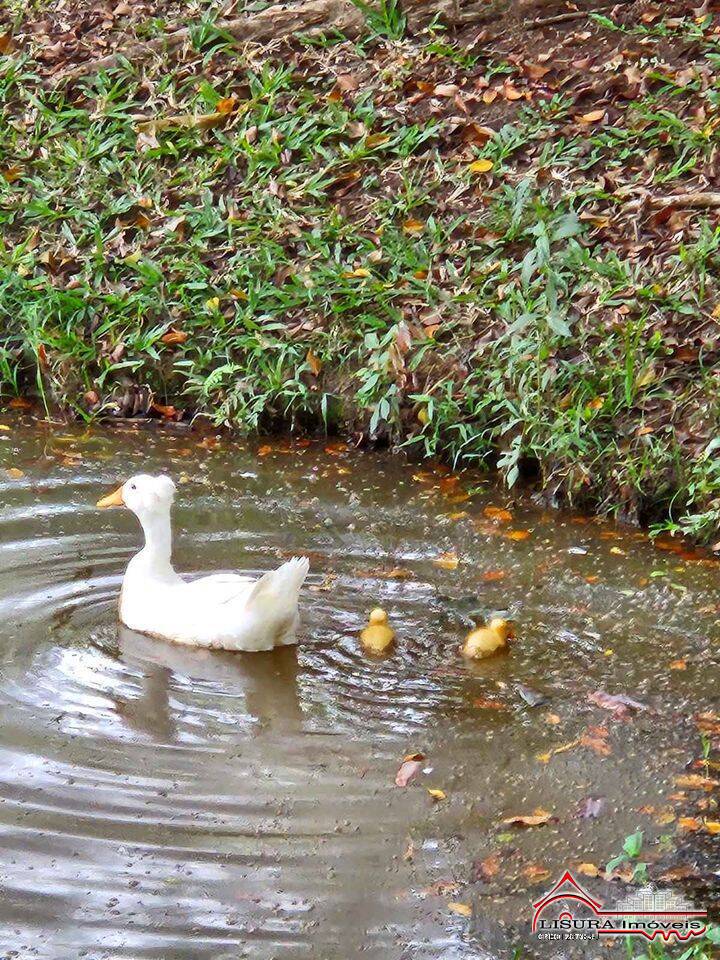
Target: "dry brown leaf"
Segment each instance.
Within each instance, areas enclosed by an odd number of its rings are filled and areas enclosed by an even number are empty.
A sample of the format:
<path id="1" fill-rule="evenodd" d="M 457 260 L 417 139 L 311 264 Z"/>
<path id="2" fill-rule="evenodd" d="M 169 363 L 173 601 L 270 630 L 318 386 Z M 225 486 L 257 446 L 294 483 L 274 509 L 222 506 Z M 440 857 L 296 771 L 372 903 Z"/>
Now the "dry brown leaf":
<path id="1" fill-rule="evenodd" d="M 425 230 L 425 222 L 414 218 L 410 218 L 403 223 L 403 230 L 406 234 L 413 235 L 419 235 Z"/>
<path id="2" fill-rule="evenodd" d="M 555 819 L 550 812 L 538 808 L 532 815 L 520 815 L 507 818 L 501 821 L 504 825 L 520 827 L 531 827 L 544 825 Z"/>
<path id="3" fill-rule="evenodd" d="M 483 514 L 490 519 L 500 522 L 511 521 L 513 518 L 513 514 L 505 508 L 490 505 L 483 508 Z"/>
<path id="4" fill-rule="evenodd" d="M 604 107 L 584 114 L 580 118 L 581 122 L 589 124 L 597 122 L 603 119 L 607 113 Z"/>
<path id="5" fill-rule="evenodd" d="M 697 774 L 688 774 L 675 777 L 674 781 L 676 785 L 683 788 L 703 790 L 709 792 L 720 786 L 720 781 Z"/>
<path id="6" fill-rule="evenodd" d="M 678 818 L 677 825 L 679 832 L 694 832 L 700 830 L 702 826 L 702 822 L 698 818 L 690 817 L 683 817 Z"/>
<path id="7" fill-rule="evenodd" d="M 488 881 L 498 874 L 500 866 L 500 858 L 497 854 L 493 854 L 476 864 L 475 871 L 479 878 Z"/>
<path id="8" fill-rule="evenodd" d="M 309 349 L 306 356 L 306 361 L 312 373 L 315 377 L 319 376 L 322 369 L 322 364 L 318 357 L 314 353 L 311 349 Z"/>
<path id="9" fill-rule="evenodd" d="M 186 332 L 174 329 L 172 329 L 161 337 L 162 342 L 168 345 L 177 345 L 185 343 L 189 339 L 189 334 Z"/>

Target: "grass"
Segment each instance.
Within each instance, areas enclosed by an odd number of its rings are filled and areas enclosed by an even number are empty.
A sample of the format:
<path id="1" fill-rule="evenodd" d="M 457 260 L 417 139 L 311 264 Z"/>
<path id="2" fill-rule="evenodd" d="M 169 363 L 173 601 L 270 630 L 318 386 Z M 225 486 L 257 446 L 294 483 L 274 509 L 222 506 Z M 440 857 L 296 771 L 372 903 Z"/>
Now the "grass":
<path id="1" fill-rule="evenodd" d="M 534 84 L 502 51 L 476 51 L 440 31 L 421 41 L 402 40 L 406 28 L 400 7 L 389 1 L 367 11 L 371 36 L 358 45 L 317 38 L 284 55 L 238 54 L 211 14 L 200 18 L 192 33 L 194 65 L 142 74 L 130 63 L 67 87 L 40 83 L 37 63 L 18 53 L 0 57 L 0 94 L 5 122 L 0 130 L 0 388 L 4 397 L 31 392 L 84 418 L 122 411 L 127 388 L 144 387 L 155 401 L 249 432 L 275 428 L 361 430 L 371 439 L 400 444 L 419 454 L 500 469 L 509 486 L 536 475 L 550 496 L 704 538 L 714 537 L 720 518 L 715 316 L 720 229 L 708 211 L 677 219 L 671 241 L 659 237 L 664 221 L 643 240 L 622 190 L 683 191 L 711 162 L 719 140 L 716 123 L 698 121 L 697 105 L 717 102 L 720 83 L 682 79 L 651 51 L 672 30 L 700 45 L 699 63 L 712 71 L 719 53 L 711 32 L 689 17 L 683 28 L 655 23 L 643 30 L 643 89 L 600 123 L 582 121 L 571 86 Z M 441 108 L 422 111 L 423 85 L 453 84 L 464 93 L 475 81 L 507 102 L 504 118 L 459 143 L 452 90 L 438 98 Z M 493 164 L 485 174 L 471 168 L 478 159 Z M 211 115 L 227 109 L 207 124 L 187 118 Z"/>

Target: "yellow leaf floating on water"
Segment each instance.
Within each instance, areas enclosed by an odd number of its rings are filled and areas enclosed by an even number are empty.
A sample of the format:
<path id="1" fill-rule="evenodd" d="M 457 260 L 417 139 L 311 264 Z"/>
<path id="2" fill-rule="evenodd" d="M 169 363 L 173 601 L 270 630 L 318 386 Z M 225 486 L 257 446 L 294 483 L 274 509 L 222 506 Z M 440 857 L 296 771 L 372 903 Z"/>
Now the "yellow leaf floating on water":
<path id="1" fill-rule="evenodd" d="M 507 818 L 502 820 L 502 823 L 510 826 L 525 827 L 541 826 L 550 822 L 553 818 L 552 814 L 542 809 L 537 808 L 532 815 L 520 815 Z"/>
<path id="2" fill-rule="evenodd" d="M 459 559 L 456 553 L 453 551 L 451 552 L 444 552 L 433 560 L 434 564 L 445 569 L 454 570 L 459 566 Z"/>
<path id="3" fill-rule="evenodd" d="M 519 529 L 517 530 L 512 530 L 507 533 L 506 537 L 514 541 L 522 541 L 527 539 L 531 537 L 530 531 L 526 530 Z"/>
<path id="4" fill-rule="evenodd" d="M 488 172 L 493 169 L 494 164 L 492 160 L 486 158 L 482 158 L 470 163 L 468 170 L 474 173 L 483 173 Z"/>
<path id="5" fill-rule="evenodd" d="M 472 917 L 472 908 L 470 905 L 458 902 L 448 902 L 448 909 L 455 914 L 466 917 Z"/>
<path id="6" fill-rule="evenodd" d="M 577 739 L 561 745 L 545 753 L 536 754 L 536 759 L 546 764 L 554 755 L 569 751 L 581 743 L 581 738 Z"/>
<path id="7" fill-rule="evenodd" d="M 436 788 L 427 788 L 427 792 L 434 801 L 440 801 L 445 800 L 447 795 L 442 789 Z"/>

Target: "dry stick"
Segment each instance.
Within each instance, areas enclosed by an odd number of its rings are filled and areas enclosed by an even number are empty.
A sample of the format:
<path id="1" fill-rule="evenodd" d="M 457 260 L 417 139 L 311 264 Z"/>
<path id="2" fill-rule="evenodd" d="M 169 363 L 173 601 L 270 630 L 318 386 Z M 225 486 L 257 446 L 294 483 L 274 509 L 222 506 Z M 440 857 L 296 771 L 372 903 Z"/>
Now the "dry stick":
<path id="1" fill-rule="evenodd" d="M 706 191 L 690 192 L 692 193 L 661 196 L 646 196 L 627 204 L 626 210 L 638 210 L 643 207 L 660 208 L 674 206 L 680 208 L 715 208 L 720 207 L 720 192 Z"/>
<path id="2" fill-rule="evenodd" d="M 548 25 L 552 25 L 578 19 L 588 18 L 595 14 L 611 10 L 618 4 L 613 4 L 586 11 L 574 11 L 534 21 L 527 25 L 527 29 L 534 30 Z"/>
<path id="3" fill-rule="evenodd" d="M 283 7 L 273 6 L 257 13 L 229 20 L 218 20 L 216 26 L 240 41 L 273 39 L 299 32 L 305 32 L 320 28 L 333 27 L 349 35 L 359 33 L 365 20 L 360 10 L 348 0 L 305 0 L 305 2 Z M 81 64 L 57 75 L 57 79 L 69 80 L 115 66 L 123 58 L 130 60 L 141 59 L 155 53 L 175 49 L 190 40 L 191 28 L 182 28 L 161 38 L 134 45 L 102 58 Z"/>

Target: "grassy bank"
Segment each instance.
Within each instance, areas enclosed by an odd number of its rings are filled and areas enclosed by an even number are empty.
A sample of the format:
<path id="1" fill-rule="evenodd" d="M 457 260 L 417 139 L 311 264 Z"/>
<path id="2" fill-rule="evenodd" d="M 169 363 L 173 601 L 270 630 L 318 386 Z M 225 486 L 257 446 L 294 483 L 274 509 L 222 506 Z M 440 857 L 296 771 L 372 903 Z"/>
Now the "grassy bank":
<path id="1" fill-rule="evenodd" d="M 333 37 L 240 48 L 213 25 L 212 9 L 198 10 L 189 45 L 168 59 L 125 64 L 71 83 L 60 78 L 73 52 L 29 21 L 14 20 L 0 60 L 0 173 L 0 383 L 5 399 L 34 392 L 77 415 L 205 415 L 249 432 L 285 425 L 357 431 L 431 455 L 500 468 L 510 485 L 536 474 L 550 496 L 713 539 L 720 517 L 718 359 L 718 197 L 706 196 L 717 176 L 720 34 L 715 20 L 678 3 L 671 19 L 651 10 L 622 23 L 592 16 L 538 27 L 521 18 L 452 36 L 440 28 L 404 38 L 401 18 L 387 10 L 360 44 Z M 166 11 L 137 23 L 129 9 L 111 23 L 114 38 L 162 35 Z"/>

